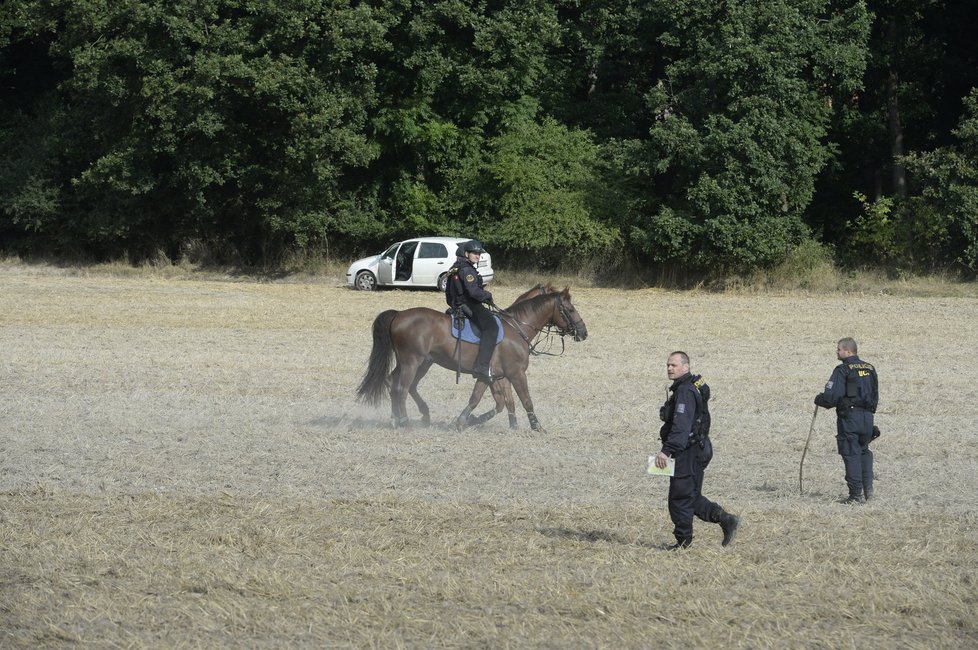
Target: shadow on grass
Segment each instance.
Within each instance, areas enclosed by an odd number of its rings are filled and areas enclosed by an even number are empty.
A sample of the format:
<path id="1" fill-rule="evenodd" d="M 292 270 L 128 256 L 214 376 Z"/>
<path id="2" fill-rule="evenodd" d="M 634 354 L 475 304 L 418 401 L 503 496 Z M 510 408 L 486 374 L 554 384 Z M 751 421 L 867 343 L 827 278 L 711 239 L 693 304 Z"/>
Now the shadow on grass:
<path id="1" fill-rule="evenodd" d="M 664 550 L 668 549 L 668 544 L 656 544 L 632 539 L 628 539 L 614 533 L 600 530 L 588 529 L 577 530 L 563 527 L 556 528 L 541 528 L 537 531 L 546 537 L 586 543 L 608 543 L 639 547 L 657 550 Z"/>
<path id="2" fill-rule="evenodd" d="M 409 421 L 407 425 L 402 425 L 396 428 L 392 426 L 390 415 L 365 418 L 360 416 L 353 417 L 345 416 L 323 416 L 310 419 L 305 422 L 306 426 L 329 429 L 364 430 L 382 430 L 386 431 L 407 430 L 418 430 L 456 432 L 454 421 L 435 421 L 428 424 L 423 424 L 420 418 Z"/>

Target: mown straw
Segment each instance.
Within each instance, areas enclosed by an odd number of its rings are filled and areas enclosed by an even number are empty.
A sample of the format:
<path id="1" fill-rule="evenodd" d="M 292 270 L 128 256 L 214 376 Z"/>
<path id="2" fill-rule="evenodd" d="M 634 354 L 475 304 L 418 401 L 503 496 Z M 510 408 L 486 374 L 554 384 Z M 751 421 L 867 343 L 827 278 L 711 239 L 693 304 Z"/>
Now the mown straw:
<path id="1" fill-rule="evenodd" d="M 370 351 L 370 322 L 382 309 L 443 305 L 436 292 L 359 293 L 327 284 L 261 284 L 146 277 L 125 278 L 72 276 L 0 269 L 0 365 L 4 395 L 0 412 L 0 647 L 87 645 L 99 647 L 851 647 L 960 648 L 978 643 L 978 509 L 974 504 L 978 371 L 972 362 L 978 301 L 967 298 L 898 298 L 882 295 L 745 295 L 570 289 L 591 335 L 584 343 L 568 342 L 564 356 L 531 359 L 529 386 L 547 434 L 532 433 L 519 406 L 520 430 L 509 430 L 504 414 L 481 427 L 457 432 L 451 422 L 467 401 L 471 380 L 455 385 L 453 371 L 433 369 L 420 387 L 435 418 L 431 427 L 391 430 L 387 410 L 358 406 L 353 395 Z M 744 518 L 736 545 L 721 549 L 719 527 L 697 521 L 693 548 L 678 554 L 660 550 L 671 541 L 665 480 L 644 475 L 645 458 L 656 446 L 666 356 L 674 349 L 685 349 L 713 387 L 715 460 L 707 472 L 705 493 Z M 845 492 L 831 412 L 820 412 L 806 460 L 804 496 L 797 493 L 798 462 L 812 416 L 811 400 L 832 371 L 836 339 L 851 334 L 881 374 L 876 500 L 860 508 L 836 503 Z M 497 302 L 504 303 L 525 288 L 500 286 Z"/>

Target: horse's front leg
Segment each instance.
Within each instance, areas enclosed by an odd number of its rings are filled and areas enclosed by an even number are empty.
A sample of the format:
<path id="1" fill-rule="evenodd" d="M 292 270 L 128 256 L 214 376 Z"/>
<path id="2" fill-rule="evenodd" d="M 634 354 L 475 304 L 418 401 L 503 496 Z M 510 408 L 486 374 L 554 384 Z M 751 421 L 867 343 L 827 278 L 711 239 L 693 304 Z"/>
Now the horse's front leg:
<path id="1" fill-rule="evenodd" d="M 430 411 L 428 405 L 421 397 L 418 391 L 418 385 L 431 367 L 433 362 L 429 360 L 425 360 L 418 369 L 415 378 L 410 387 L 409 392 L 416 404 L 422 416 L 422 424 L 425 426 L 430 426 Z"/>
<path id="2" fill-rule="evenodd" d="M 533 403 L 529 393 L 527 380 L 525 372 L 520 372 L 509 375 L 512 385 L 520 399 L 525 410 L 531 427 L 534 431 L 546 432 L 535 415 Z"/>
<path id="3" fill-rule="evenodd" d="M 511 383 L 507 380 L 501 388 L 501 392 L 503 393 L 503 398 L 508 415 L 509 423 L 511 429 L 516 429 L 518 426 L 518 422 L 515 410 L 515 405 Z"/>

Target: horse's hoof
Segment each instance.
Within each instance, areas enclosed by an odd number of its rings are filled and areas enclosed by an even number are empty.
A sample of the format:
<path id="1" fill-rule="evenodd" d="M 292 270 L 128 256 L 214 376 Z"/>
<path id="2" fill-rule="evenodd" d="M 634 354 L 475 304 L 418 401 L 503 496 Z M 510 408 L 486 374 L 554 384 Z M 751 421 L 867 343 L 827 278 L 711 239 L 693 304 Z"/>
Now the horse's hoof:
<path id="1" fill-rule="evenodd" d="M 465 419 L 461 418 L 457 418 L 455 421 L 455 428 L 457 432 L 461 432 L 465 428 L 467 424 Z"/>

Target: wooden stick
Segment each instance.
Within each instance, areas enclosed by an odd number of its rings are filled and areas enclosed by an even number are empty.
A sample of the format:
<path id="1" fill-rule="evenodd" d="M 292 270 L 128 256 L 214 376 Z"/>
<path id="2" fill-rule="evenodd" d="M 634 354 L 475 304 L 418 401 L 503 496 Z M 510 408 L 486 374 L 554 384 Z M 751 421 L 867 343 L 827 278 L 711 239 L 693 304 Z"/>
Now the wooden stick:
<path id="1" fill-rule="evenodd" d="M 803 477 L 803 465 L 805 457 L 813 431 L 819 407 L 816 404 L 808 436 L 806 440 L 799 468 L 799 486 L 800 494 L 803 494 L 803 489 L 802 485 Z"/>

